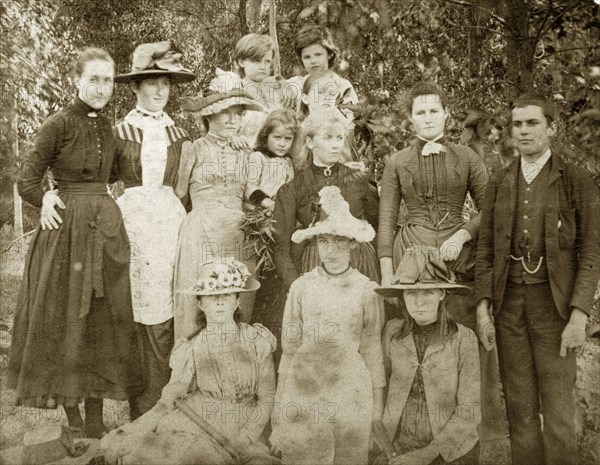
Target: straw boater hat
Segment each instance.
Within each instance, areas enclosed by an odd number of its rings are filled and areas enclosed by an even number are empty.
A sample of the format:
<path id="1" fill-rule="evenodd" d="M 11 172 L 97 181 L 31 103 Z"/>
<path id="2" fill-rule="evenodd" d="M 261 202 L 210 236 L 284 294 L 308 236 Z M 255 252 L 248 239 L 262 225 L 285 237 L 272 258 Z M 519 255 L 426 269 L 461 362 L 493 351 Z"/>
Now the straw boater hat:
<path id="1" fill-rule="evenodd" d="M 157 77 L 165 75 L 170 77 L 172 82 L 179 83 L 191 81 L 196 77 L 193 72 L 183 67 L 180 61 L 182 55 L 171 50 L 171 41 L 163 41 L 161 42 L 141 44 L 133 51 L 131 72 L 115 76 L 115 82 L 127 82 L 133 80 L 153 77 Z"/>
<path id="2" fill-rule="evenodd" d="M 429 246 L 414 246 L 407 249 L 398 267 L 390 286 L 377 288 L 375 292 L 385 297 L 396 297 L 400 295 L 402 290 L 413 289 L 429 289 L 434 288 L 449 289 L 453 289 L 461 293 L 469 292 L 471 288 L 457 283 L 455 275 L 447 266 L 441 256 L 439 249 Z"/>
<path id="3" fill-rule="evenodd" d="M 298 243 L 319 235 L 336 235 L 345 237 L 361 242 L 369 242 L 373 240 L 375 236 L 375 232 L 373 228 L 367 221 L 358 219 L 351 214 L 348 202 L 343 198 L 339 187 L 335 186 L 325 186 L 319 193 L 320 197 L 321 217 L 319 221 L 305 229 L 299 230 L 293 233 L 292 237 L 292 241 Z"/>
<path id="4" fill-rule="evenodd" d="M 198 112 L 201 116 L 206 116 L 218 113 L 225 109 L 235 105 L 242 105 L 246 110 L 263 111 L 264 109 L 260 103 L 252 98 L 252 96 L 243 90 L 243 83 L 240 77 L 236 74 L 232 72 L 227 72 L 217 68 L 216 71 L 216 77 L 212 79 L 207 90 L 202 95 L 194 97 L 186 97 L 181 100 L 181 106 L 183 110 L 194 112 Z"/>
<path id="5" fill-rule="evenodd" d="M 251 292 L 260 288 L 260 284 L 256 279 L 252 278 L 250 272 L 245 264 L 232 258 L 226 258 L 224 259 L 203 263 L 200 267 L 198 279 L 192 288 L 179 290 L 178 293 L 182 294 L 201 295 L 213 295 L 235 293 Z"/>
<path id="6" fill-rule="evenodd" d="M 0 450 L 0 463 L 7 465 L 19 465 L 23 464 L 34 465 L 86 465 L 99 455 L 100 439 L 79 439 L 79 429 L 58 425 L 37 426 L 23 436 L 22 445 Z"/>

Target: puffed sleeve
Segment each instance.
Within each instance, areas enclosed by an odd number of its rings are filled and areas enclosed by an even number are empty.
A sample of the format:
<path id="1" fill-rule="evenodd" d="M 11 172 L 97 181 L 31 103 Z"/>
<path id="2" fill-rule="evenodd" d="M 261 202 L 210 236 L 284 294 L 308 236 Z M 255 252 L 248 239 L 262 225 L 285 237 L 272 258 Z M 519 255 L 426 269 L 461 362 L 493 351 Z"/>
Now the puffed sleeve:
<path id="1" fill-rule="evenodd" d="M 252 442 L 258 442 L 271 416 L 274 403 L 276 384 L 272 353 L 277 348 L 277 342 L 275 336 L 265 327 L 259 324 L 255 324 L 247 327 L 249 340 L 254 341 L 254 346 L 257 359 L 258 369 L 258 377 L 256 397 L 256 403 L 253 411 L 247 412 L 245 415 L 249 420 L 240 432 L 248 436 Z"/>
<path id="2" fill-rule="evenodd" d="M 468 190 L 475 205 L 479 212 L 471 217 L 470 221 L 463 225 L 462 229 L 467 230 L 470 234 L 473 242 L 477 243 L 481 219 L 481 209 L 483 205 L 483 201 L 489 177 L 486 167 L 481 157 L 469 148 L 463 147 L 468 157 L 468 167 L 469 171 L 468 184 Z"/>
<path id="3" fill-rule="evenodd" d="M 373 389 L 378 388 L 382 388 L 386 386 L 386 378 L 385 374 L 383 353 L 381 340 L 384 317 L 384 299 L 373 291 L 378 285 L 373 282 L 369 282 L 365 287 L 362 298 L 363 314 L 363 327 L 360 338 L 359 351 L 371 375 L 372 385 Z"/>
<path id="4" fill-rule="evenodd" d="M 20 174 L 18 182 L 19 193 L 23 199 L 36 207 L 41 207 L 44 193 L 42 182 L 44 176 L 48 168 L 51 167 L 53 161 L 59 153 L 63 142 L 66 126 L 66 121 L 63 113 L 58 113 L 49 117 L 42 125 L 39 130 L 35 139 L 33 148 L 30 154 L 26 160 Z"/>
<path id="5" fill-rule="evenodd" d="M 434 439 L 430 445 L 435 450 L 443 457 L 446 462 L 452 462 L 463 456 L 473 448 L 479 439 L 477 428 L 481 420 L 480 399 L 480 367 L 478 341 L 476 336 L 470 329 L 463 327 L 459 329 L 461 336 L 458 341 L 459 362 L 458 367 L 458 389 L 456 395 L 456 406 L 453 414 L 447 422 L 445 426 Z"/>
<path id="6" fill-rule="evenodd" d="M 381 187 L 378 232 L 377 241 L 378 239 L 377 251 L 379 258 L 388 257 L 392 257 L 392 252 L 398 218 L 400 203 L 402 198 L 400 178 L 397 173 L 396 162 L 398 154 L 394 154 L 387 160 L 384 170 L 381 182 Z"/>
<path id="7" fill-rule="evenodd" d="M 189 189 L 190 177 L 197 160 L 197 155 L 196 144 L 188 141 L 185 141 L 182 146 L 181 159 L 178 172 L 177 181 L 175 188 L 175 194 L 181 199 L 183 204 L 187 204 L 184 200 L 189 196 Z"/>
<path id="8" fill-rule="evenodd" d="M 186 338 L 180 338 L 175 344 L 171 355 L 169 365 L 172 371 L 170 379 L 163 389 L 160 399 L 154 407 L 134 422 L 144 425 L 146 430 L 154 430 L 160 419 L 167 414 L 175 409 L 174 401 L 190 392 L 195 373 L 193 351 L 192 344 L 194 343 Z"/>

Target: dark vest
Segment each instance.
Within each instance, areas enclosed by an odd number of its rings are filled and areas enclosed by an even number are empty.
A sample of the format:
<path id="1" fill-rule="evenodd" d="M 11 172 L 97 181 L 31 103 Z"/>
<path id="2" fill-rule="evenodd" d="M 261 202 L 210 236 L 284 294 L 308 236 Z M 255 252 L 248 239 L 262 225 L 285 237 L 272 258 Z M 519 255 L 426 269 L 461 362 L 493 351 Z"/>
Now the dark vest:
<path id="1" fill-rule="evenodd" d="M 547 162 L 541 171 L 531 183 L 527 185 L 520 166 L 517 185 L 517 196 L 511 246 L 511 255 L 518 258 L 523 257 L 523 262 L 511 259 L 509 270 L 509 278 L 512 282 L 530 284 L 549 281 L 545 253 L 545 208 L 547 187 L 550 170 L 550 162 Z M 540 257 L 544 257 L 539 270 L 532 274 L 525 270 L 524 264 L 531 272 L 537 268 Z"/>

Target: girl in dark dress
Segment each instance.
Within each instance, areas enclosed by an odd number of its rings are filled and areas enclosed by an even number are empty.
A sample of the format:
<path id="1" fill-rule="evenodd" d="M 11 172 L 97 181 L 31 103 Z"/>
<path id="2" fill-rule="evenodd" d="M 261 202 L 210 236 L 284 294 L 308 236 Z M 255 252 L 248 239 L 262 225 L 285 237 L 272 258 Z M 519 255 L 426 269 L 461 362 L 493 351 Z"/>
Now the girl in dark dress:
<path id="1" fill-rule="evenodd" d="M 111 123 L 96 112 L 107 104 L 112 94 L 115 62 L 103 49 L 87 48 L 80 55 L 76 69 L 77 97 L 73 103 L 47 119 L 40 129 L 32 151 L 23 169 L 19 183 L 20 194 L 29 203 L 42 208 L 41 223 L 32 238 L 26 260 L 23 280 L 16 306 L 13 339 L 9 362 L 8 387 L 16 390 L 18 404 L 43 408 L 58 404 L 64 407 L 70 426 L 84 427 L 87 437 L 100 437 L 105 430 L 102 420 L 103 398 L 125 400 L 143 388 L 140 370 L 140 356 L 132 314 L 129 275 L 130 247 L 119 208 L 107 193 L 107 182 L 113 166 L 114 146 Z M 44 192 L 40 183 L 49 167 L 57 183 L 54 189 Z M 85 425 L 80 415 L 77 404 L 85 398 Z"/>
<path id="2" fill-rule="evenodd" d="M 296 229 L 307 228 L 310 224 L 319 219 L 318 194 L 323 187 L 333 185 L 339 187 L 345 200 L 349 203 L 351 214 L 360 219 L 366 219 L 376 230 L 378 215 L 378 193 L 368 174 L 339 163 L 343 148 L 347 125 L 347 121 L 335 110 L 328 111 L 324 110 L 317 115 L 310 115 L 303 125 L 306 136 L 306 144 L 310 152 L 307 167 L 299 171 L 294 179 L 280 188 L 277 195 L 274 213 L 275 225 L 274 259 L 278 273 L 287 289 L 300 274 L 311 270 L 320 264 L 315 240 L 301 247 L 292 247 L 291 236 Z M 351 261 L 352 266 L 375 282 L 379 282 L 379 270 L 375 250 L 371 242 L 365 242 L 353 250 Z"/>

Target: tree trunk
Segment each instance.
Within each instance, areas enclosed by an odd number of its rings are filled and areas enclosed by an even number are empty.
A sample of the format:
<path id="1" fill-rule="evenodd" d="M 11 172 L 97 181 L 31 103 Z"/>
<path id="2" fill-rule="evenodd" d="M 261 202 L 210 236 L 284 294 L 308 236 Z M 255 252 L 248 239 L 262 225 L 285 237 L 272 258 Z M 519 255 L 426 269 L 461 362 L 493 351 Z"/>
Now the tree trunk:
<path id="1" fill-rule="evenodd" d="M 23 227 L 22 200 L 18 192 L 17 182 L 13 182 L 13 197 L 14 219 L 14 231 L 15 237 L 20 237 L 24 234 Z M 19 160 L 18 128 L 18 112 L 15 110 L 12 121 L 12 131 L 14 136 L 13 143 L 13 152 L 16 159 Z"/>
<path id="2" fill-rule="evenodd" d="M 269 0 L 269 32 L 274 44 L 273 70 L 275 76 L 280 75 L 281 73 L 280 59 L 280 55 L 277 36 L 276 25 L 276 0 Z"/>
<path id="3" fill-rule="evenodd" d="M 522 93 L 532 91 L 534 66 L 535 38 L 531 37 L 529 30 L 529 22 L 531 13 L 529 4 L 523 0 L 505 0 L 505 19 L 507 24 L 507 28 L 505 33 L 507 42 L 505 49 L 505 57 L 507 61 L 507 80 L 515 85 L 510 87 L 509 92 L 508 99 L 511 100 Z"/>
<path id="4" fill-rule="evenodd" d="M 474 8 L 470 8 L 468 14 L 468 19 L 471 26 L 468 31 L 468 52 L 469 74 L 470 76 L 469 85 L 472 91 L 476 88 L 480 71 L 480 37 L 481 35 L 478 28 L 479 24 L 479 16 L 478 11 Z"/>
<path id="5" fill-rule="evenodd" d="M 247 21 L 246 13 L 247 1 L 245 0 L 239 0 L 239 5 L 238 16 L 240 28 L 240 32 L 244 35 L 248 34 L 249 32 Z"/>
<path id="6" fill-rule="evenodd" d="M 260 16 L 262 4 L 262 0 L 249 0 L 247 11 L 247 19 L 249 30 L 252 32 L 258 32 Z"/>

